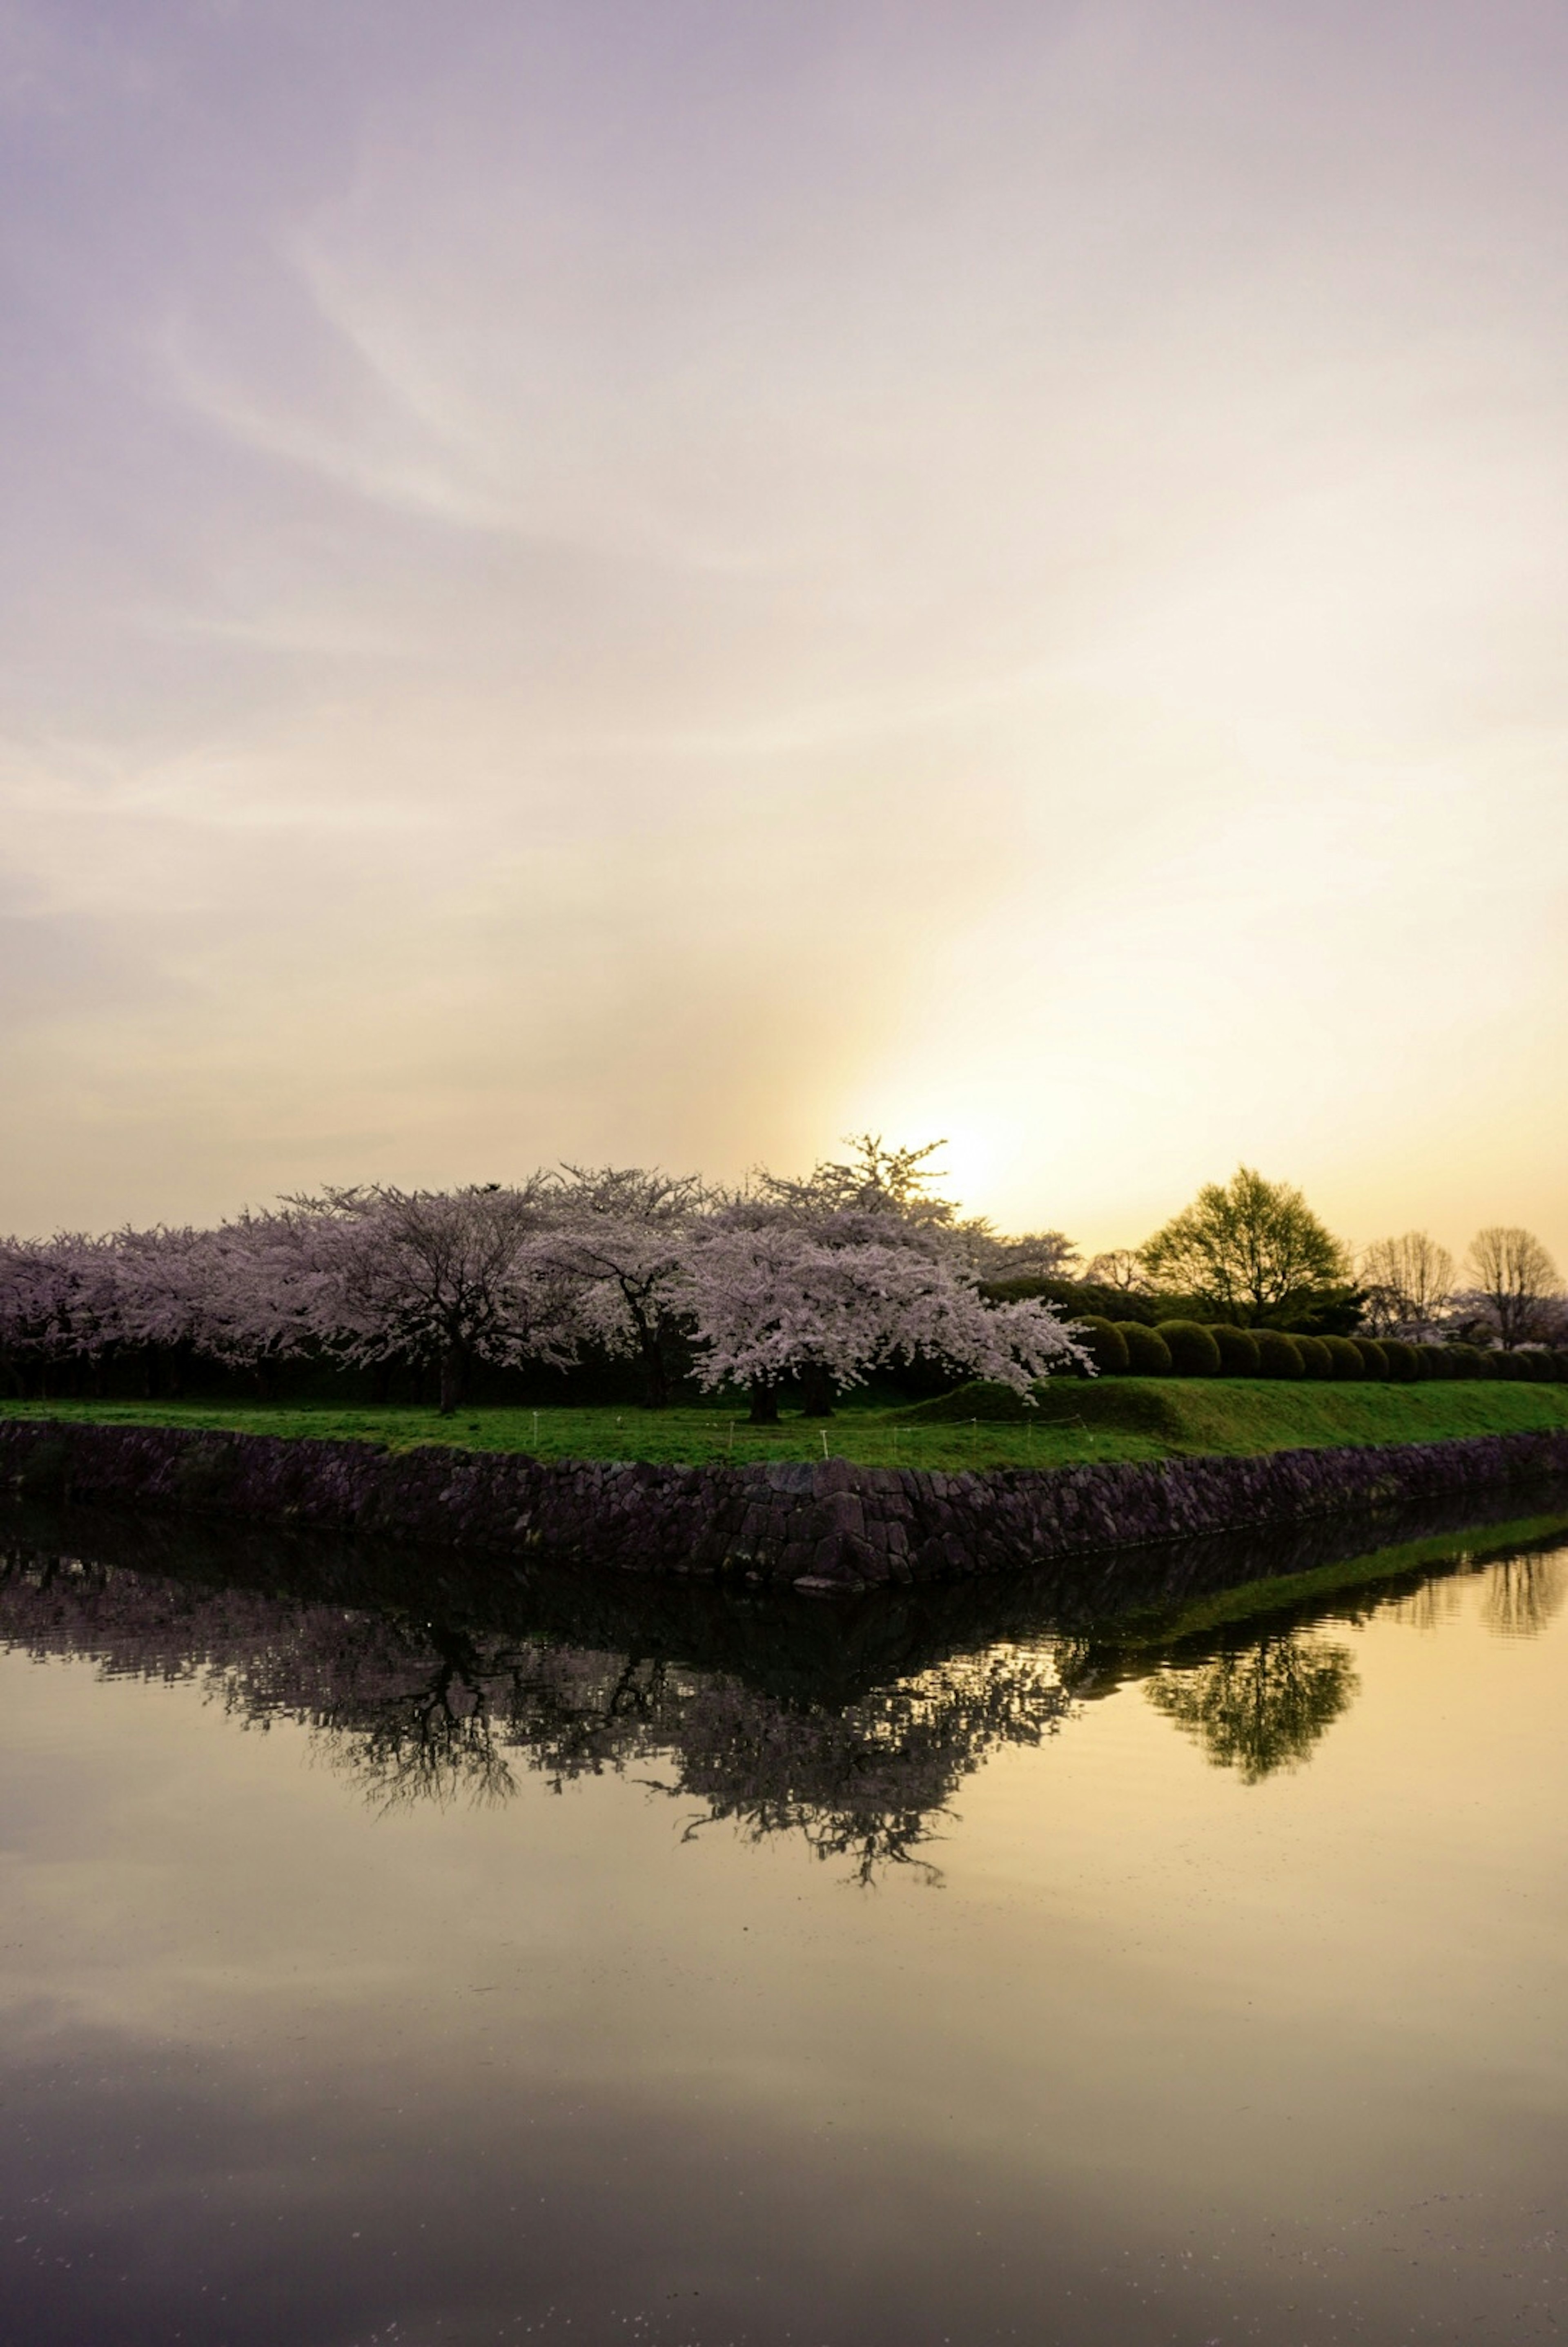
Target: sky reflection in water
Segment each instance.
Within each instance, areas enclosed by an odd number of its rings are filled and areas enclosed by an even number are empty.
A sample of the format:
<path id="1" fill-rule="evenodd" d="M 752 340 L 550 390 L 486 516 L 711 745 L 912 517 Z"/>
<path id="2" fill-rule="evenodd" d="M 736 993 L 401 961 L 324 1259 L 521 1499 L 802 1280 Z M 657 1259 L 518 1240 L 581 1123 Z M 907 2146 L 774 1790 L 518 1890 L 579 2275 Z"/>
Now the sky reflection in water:
<path id="1" fill-rule="evenodd" d="M 1561 2320 L 1559 2218 L 1568 2170 L 1563 1765 L 1568 1537 L 1548 1525 L 1410 1549 L 1408 1573 L 1230 1620 L 1217 1565 L 1127 1595 L 1118 1622 L 1084 1620 L 1056 1593 L 965 1593 L 846 1613 L 748 1607 L 687 1592 L 475 1591 L 240 1542 L 197 1553 L 85 1521 L 12 1531 L 0 1602 L 5 2032 L 0 2048 L 0 2310 L 29 2342 L 411 2342 L 538 2338 L 921 2347 L 928 2342 L 1549 2338 Z"/>

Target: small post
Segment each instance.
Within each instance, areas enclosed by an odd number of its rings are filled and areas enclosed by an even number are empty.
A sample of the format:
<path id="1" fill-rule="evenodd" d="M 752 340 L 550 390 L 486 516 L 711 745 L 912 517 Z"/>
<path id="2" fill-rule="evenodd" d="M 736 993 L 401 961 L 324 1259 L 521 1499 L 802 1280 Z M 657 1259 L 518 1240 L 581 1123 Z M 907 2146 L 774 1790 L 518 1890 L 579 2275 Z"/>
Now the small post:
<path id="1" fill-rule="evenodd" d="M 539 1437 L 540 1412 L 535 1409 L 532 1413 L 533 1424 L 533 1439 L 535 1449 L 537 1448 Z"/>
<path id="2" fill-rule="evenodd" d="M 828 1441 L 825 1430 L 820 1430 L 820 1436 L 824 1461 L 829 1458 Z"/>

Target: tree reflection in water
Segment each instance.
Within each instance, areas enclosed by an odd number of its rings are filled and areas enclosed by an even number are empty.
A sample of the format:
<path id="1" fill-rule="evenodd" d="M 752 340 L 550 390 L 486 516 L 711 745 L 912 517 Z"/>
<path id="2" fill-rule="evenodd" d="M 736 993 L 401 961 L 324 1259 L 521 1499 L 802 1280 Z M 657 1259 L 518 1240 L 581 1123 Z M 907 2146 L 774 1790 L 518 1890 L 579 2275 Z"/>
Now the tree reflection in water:
<path id="1" fill-rule="evenodd" d="M 1300 1630 L 1288 1630 L 1230 1648 L 1209 1660 L 1184 1667 L 1165 1665 L 1147 1686 L 1148 1699 L 1177 1726 L 1198 1740 L 1215 1766 L 1235 1768 L 1247 1785 L 1303 1764 L 1332 1722 L 1347 1709 L 1359 1686 L 1349 1650 Z"/>
<path id="2" fill-rule="evenodd" d="M 920 1862 L 960 1783 L 998 1743 L 1035 1744 L 1057 1728 L 1068 1707 L 1050 1645 L 956 1656 L 844 1706 L 785 1704 L 728 1676 L 697 1671 L 665 1660 L 537 1645 L 491 1650 L 425 1627 L 388 1678 L 385 1657 L 311 1716 L 321 1749 L 381 1807 L 412 1801 L 501 1799 L 515 1789 L 514 1766 L 541 1772 L 557 1791 L 580 1776 L 633 1772 L 665 1795 L 698 1805 L 686 1833 L 727 1821 L 750 1840 L 797 1833 L 820 1859 L 847 1861 L 855 1878 L 868 1883 L 887 1865 Z"/>
<path id="3" fill-rule="evenodd" d="M 1530 1638 L 1540 1635 L 1568 1596 L 1568 1556 L 1560 1551 L 1546 1554 L 1521 1554 L 1500 1561 L 1489 1571 L 1481 1615 L 1483 1625 L 1501 1635 Z"/>
<path id="4" fill-rule="evenodd" d="M 733 1671 L 705 1669 L 662 1654 L 615 1651 L 382 1611 L 267 1598 L 249 1590 L 214 1590 L 74 1558 L 15 1553 L 0 1565 L 0 1637 L 37 1655 L 78 1653 L 108 1673 L 196 1681 L 234 1717 L 260 1729 L 286 1716 L 307 1725 L 318 1752 L 382 1809 L 415 1803 L 504 1800 L 518 1789 L 519 1771 L 537 1772 L 558 1792 L 574 1780 L 607 1772 L 628 1774 L 695 1809 L 686 1832 L 727 1822 L 752 1841 L 790 1833 L 866 1883 L 889 1865 L 921 1863 L 960 1784 L 996 1745 L 1040 1743 L 1069 1711 L 1051 1639 L 961 1651 L 844 1700 L 819 1701 L 761 1690 Z"/>
<path id="5" fill-rule="evenodd" d="M 508 1799 L 531 1773 L 557 1791 L 596 1774 L 626 1774 L 687 1808 L 686 1836 L 725 1824 L 750 1841 L 791 1835 L 864 1884 L 892 1865 L 922 1867 L 962 1783 L 997 1747 L 1039 1745 L 1081 1707 L 1136 1677 L 1165 1717 L 1248 1785 L 1305 1762 L 1358 1690 L 1351 1656 L 1298 1610 L 1172 1647 L 1116 1628 L 1060 1630 L 1066 1604 L 1082 1611 L 1082 1586 L 1059 1585 L 1044 1599 L 1006 1587 L 890 1600 L 845 1614 L 759 1609 L 713 1593 L 692 1611 L 678 1594 L 504 1581 L 323 1554 L 275 1595 L 251 1581 L 102 1562 L 16 1535 L 0 1548 L 0 1639 L 32 1654 L 89 1656 L 105 1673 L 191 1680 L 248 1727 L 289 1717 L 308 1727 L 318 1752 L 378 1807 Z M 1457 1572 L 1483 1573 L 1482 1619 L 1512 1636 L 1537 1634 L 1568 1593 L 1568 1550 L 1455 1555 Z M 1448 1612 L 1423 1594 L 1454 1586 L 1444 1568 L 1383 1585 L 1367 1608 L 1435 1623 Z M 1194 1566 L 1171 1551 L 1156 1562 L 1167 1594 L 1191 1586 Z M 1141 1584 L 1123 1571 L 1123 1603 L 1135 1624 Z M 249 1569 L 272 1575 L 265 1553 Z"/>

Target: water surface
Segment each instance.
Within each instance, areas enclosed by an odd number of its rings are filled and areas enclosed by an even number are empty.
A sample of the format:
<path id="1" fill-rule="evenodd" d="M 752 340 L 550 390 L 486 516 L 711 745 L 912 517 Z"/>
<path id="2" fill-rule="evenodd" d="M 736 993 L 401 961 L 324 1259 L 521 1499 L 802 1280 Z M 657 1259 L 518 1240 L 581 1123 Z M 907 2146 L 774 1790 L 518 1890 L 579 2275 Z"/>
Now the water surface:
<path id="1" fill-rule="evenodd" d="M 1567 1511 L 1512 1527 L 1389 1526 L 1392 1552 L 1359 1559 L 1345 1527 L 1269 1550 L 1176 1549 L 1034 1587 L 902 1594 L 838 1609 L 672 1587 L 604 1586 L 94 1519 L 14 1518 L 1 1537 L 0 2310 L 18 2340 L 267 2347 L 530 2340 L 852 2347 L 1122 2342 L 1543 2340 L 1558 2335 L 1568 2182 Z"/>

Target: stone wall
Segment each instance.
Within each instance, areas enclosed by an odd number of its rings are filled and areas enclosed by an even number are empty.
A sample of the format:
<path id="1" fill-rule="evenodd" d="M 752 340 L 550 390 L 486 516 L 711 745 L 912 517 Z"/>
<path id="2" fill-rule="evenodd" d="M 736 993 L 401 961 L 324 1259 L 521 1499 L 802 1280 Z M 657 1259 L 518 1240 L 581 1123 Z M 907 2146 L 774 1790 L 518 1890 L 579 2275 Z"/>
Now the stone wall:
<path id="1" fill-rule="evenodd" d="M 729 1576 L 823 1594 L 894 1583 L 1023 1571 L 1064 1556 L 1476 1493 L 1568 1476 L 1568 1432 L 1526 1433 L 1414 1445 L 1291 1450 L 1252 1457 L 951 1473 L 858 1468 L 840 1460 L 745 1467 L 543 1462 L 523 1456 L 426 1447 L 396 1453 L 365 1443 L 17 1419 L 0 1420 L 0 1489 L 145 1509 L 173 1509 L 644 1573 Z"/>

